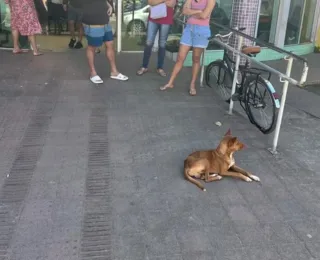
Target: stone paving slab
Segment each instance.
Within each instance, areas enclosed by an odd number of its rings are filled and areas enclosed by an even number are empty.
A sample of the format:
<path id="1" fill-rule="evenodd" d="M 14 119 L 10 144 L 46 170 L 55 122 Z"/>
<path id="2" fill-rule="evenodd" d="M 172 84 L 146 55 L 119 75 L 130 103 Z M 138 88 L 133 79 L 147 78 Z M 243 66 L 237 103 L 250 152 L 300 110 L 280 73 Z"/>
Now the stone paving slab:
<path id="1" fill-rule="evenodd" d="M 15 56 L 0 51 L 0 60 L 7 60 L 17 70 L 4 73 L 7 66 L 1 65 L 0 89 L 11 95 L 1 97 L 3 108 L 0 113 L 0 165 L 1 169 L 0 188 L 0 253 L 8 259 L 92 259 L 99 256 L 103 259 L 136 260 L 147 259 L 176 260 L 199 259 L 228 260 L 319 259 L 320 227 L 319 185 L 320 181 L 318 153 L 320 136 L 318 119 L 302 111 L 299 104 L 290 104 L 286 108 L 279 146 L 280 155 L 274 157 L 265 149 L 271 145 L 272 136 L 265 136 L 256 130 L 240 112 L 230 117 L 226 114 L 227 106 L 216 97 L 211 89 L 199 89 L 197 97 L 190 97 L 187 92 L 190 70 L 184 68 L 174 90 L 162 93 L 157 88 L 166 81 L 153 72 L 140 77 L 135 76 L 135 67 L 128 60 L 139 64 L 142 56 L 135 54 L 122 54 L 117 57 L 120 69 L 130 77 L 130 82 L 119 82 L 108 79 L 108 68 L 101 55 L 96 56 L 100 73 L 106 80 L 102 86 L 96 87 L 88 82 L 84 52 L 75 52 L 47 54 L 42 57 Z M 229 127 L 249 148 L 235 156 L 239 164 L 261 177 L 262 183 L 248 183 L 226 178 L 219 182 L 206 184 L 207 192 L 203 192 L 182 177 L 183 159 L 193 150 L 214 148 Z M 6 175 L 13 173 L 15 162 L 27 144 L 29 151 L 40 151 L 35 166 L 21 179 L 32 178 L 21 186 L 26 192 L 24 197 L 18 201 L 8 201 L 3 195 L 12 179 Z M 39 124 L 48 124 L 40 138 L 26 139 L 36 116 Z M 10 86 L 18 86 L 22 81 L 26 91 L 10 92 Z M 309 92 L 303 91 L 299 99 L 307 99 Z M 222 122 L 222 127 L 215 126 L 216 121 Z M 167 61 L 168 70 L 173 66 Z"/>

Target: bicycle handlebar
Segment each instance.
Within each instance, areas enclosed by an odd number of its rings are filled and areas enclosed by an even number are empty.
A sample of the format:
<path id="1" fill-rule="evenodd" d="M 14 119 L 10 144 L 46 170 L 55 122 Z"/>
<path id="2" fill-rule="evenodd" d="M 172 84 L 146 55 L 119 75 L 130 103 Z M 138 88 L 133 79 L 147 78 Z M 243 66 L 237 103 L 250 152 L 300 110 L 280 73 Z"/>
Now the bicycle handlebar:
<path id="1" fill-rule="evenodd" d="M 224 35 L 218 34 L 214 35 L 214 36 L 209 38 L 209 40 L 213 39 L 214 38 L 218 38 L 222 41 L 226 38 L 227 38 L 227 42 L 228 42 L 233 33 L 232 32 L 228 32 L 230 33 Z"/>
<path id="2" fill-rule="evenodd" d="M 223 39 L 227 38 L 227 42 L 229 40 L 233 33 L 233 31 L 228 32 L 230 33 L 224 34 L 223 35 L 221 34 L 220 33 L 210 37 L 207 39 L 212 40 L 214 38 L 220 38 L 223 42 Z M 242 28 L 235 27 L 234 30 L 243 31 L 247 28 L 244 27 L 240 27 Z"/>

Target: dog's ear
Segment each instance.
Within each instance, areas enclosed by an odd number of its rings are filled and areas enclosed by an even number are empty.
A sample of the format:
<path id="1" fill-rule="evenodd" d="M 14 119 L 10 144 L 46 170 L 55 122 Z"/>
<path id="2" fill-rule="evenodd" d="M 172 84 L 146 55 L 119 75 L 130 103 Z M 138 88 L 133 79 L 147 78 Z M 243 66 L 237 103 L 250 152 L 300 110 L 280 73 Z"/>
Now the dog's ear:
<path id="1" fill-rule="evenodd" d="M 225 136 L 231 136 L 232 134 L 231 133 L 231 129 L 229 128 L 227 132 L 226 131 Z"/>

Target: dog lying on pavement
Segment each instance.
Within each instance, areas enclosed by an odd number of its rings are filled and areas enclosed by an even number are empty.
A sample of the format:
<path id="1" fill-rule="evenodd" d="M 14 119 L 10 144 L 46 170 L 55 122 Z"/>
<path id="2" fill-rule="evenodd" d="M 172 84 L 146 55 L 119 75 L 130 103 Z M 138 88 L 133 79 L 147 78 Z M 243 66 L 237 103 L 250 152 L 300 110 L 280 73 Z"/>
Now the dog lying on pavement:
<path id="1" fill-rule="evenodd" d="M 207 191 L 202 184 L 196 179 L 200 179 L 206 182 L 210 182 L 214 181 L 221 180 L 223 176 L 228 176 L 232 177 L 239 178 L 247 182 L 256 181 L 260 181 L 259 177 L 252 174 L 236 166 L 234 158 L 234 153 L 243 149 L 245 145 L 239 141 L 237 137 L 232 137 L 230 128 L 218 146 L 215 150 L 198 151 L 194 152 L 188 156 L 184 162 L 184 172 L 185 178 L 197 186 L 204 191 Z"/>

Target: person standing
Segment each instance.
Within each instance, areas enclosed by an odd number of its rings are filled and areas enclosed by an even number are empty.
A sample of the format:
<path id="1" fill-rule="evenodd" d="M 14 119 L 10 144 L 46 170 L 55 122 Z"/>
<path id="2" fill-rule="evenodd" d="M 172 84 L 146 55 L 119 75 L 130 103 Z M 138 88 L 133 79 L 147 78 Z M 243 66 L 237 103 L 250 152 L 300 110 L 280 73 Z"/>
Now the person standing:
<path id="1" fill-rule="evenodd" d="M 182 68 L 186 57 L 192 46 L 192 77 L 190 85 L 189 93 L 192 97 L 196 95 L 196 89 L 195 84 L 200 68 L 200 60 L 204 49 L 207 48 L 209 42 L 208 38 L 209 38 L 211 34 L 209 25 L 211 13 L 215 5 L 216 1 L 214 0 L 187 0 L 184 5 L 182 14 L 189 16 L 186 27 L 184 28 L 180 42 L 180 45 L 177 60 L 173 69 L 169 82 L 159 90 L 166 90 L 175 86 L 173 84 L 178 74 Z"/>
<path id="2" fill-rule="evenodd" d="M 87 58 L 90 70 L 90 79 L 92 83 L 99 84 L 103 83 L 103 80 L 99 76 L 96 71 L 94 63 L 95 53 L 96 49 L 105 43 L 106 51 L 106 56 L 109 61 L 111 69 L 111 73 L 110 78 L 118 80 L 124 81 L 128 80 L 128 77 L 120 73 L 119 72 L 116 66 L 115 57 L 115 53 L 113 43 L 113 36 L 112 29 L 109 23 L 109 18 L 112 14 L 112 6 L 105 0 L 92 0 L 88 1 L 82 0 L 82 11 L 83 15 L 82 20 L 83 24 L 84 32 L 86 36 L 88 44 L 86 51 Z"/>
<path id="3" fill-rule="evenodd" d="M 68 25 L 71 36 L 71 38 L 69 44 L 69 48 L 72 48 L 79 49 L 83 48 L 82 41 L 83 36 L 82 17 L 82 12 L 81 8 L 83 0 L 63 0 L 63 6 L 64 10 L 68 12 Z M 78 32 L 78 40 L 76 40 L 76 36 L 75 32 L 77 28 Z"/>
<path id="4" fill-rule="evenodd" d="M 147 33 L 147 38 L 143 56 L 142 67 L 137 71 L 137 75 L 142 75 L 148 71 L 148 66 L 152 51 L 152 49 L 157 34 L 159 31 L 158 50 L 158 57 L 157 70 L 158 74 L 164 77 L 167 76 L 163 68 L 165 55 L 165 49 L 166 43 L 171 26 L 173 23 L 174 11 L 174 7 L 176 3 L 176 0 L 148 0 L 148 4 L 151 6 L 159 5 L 160 4 L 165 3 L 167 8 L 167 16 L 162 18 L 156 19 L 152 19 L 149 13 Z"/>
<path id="5" fill-rule="evenodd" d="M 34 2 L 33 0 L 5 0 L 6 4 L 9 4 L 11 15 L 11 26 L 13 42 L 14 47 L 13 50 L 13 54 L 19 54 L 23 52 L 19 45 L 19 33 L 23 36 L 28 36 L 29 41 L 31 45 L 33 51 L 33 55 L 36 56 L 43 55 L 38 49 L 35 36 L 37 34 L 42 34 L 42 29 L 38 17 Z"/>

